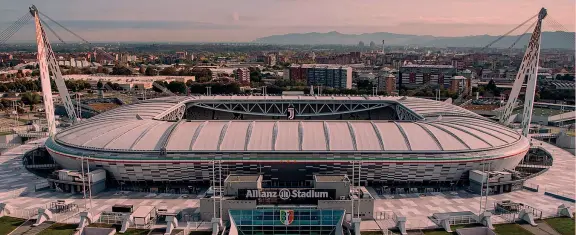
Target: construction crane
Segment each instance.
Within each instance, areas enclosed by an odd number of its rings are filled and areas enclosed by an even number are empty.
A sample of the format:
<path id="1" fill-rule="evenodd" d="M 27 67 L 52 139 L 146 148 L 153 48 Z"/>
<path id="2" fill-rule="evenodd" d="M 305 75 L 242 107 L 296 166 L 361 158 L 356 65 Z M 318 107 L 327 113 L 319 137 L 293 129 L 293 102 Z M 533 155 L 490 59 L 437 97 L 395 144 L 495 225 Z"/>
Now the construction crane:
<path id="1" fill-rule="evenodd" d="M 50 74 L 52 74 L 58 90 L 60 97 L 65 108 L 69 119 L 73 122 L 78 122 L 78 117 L 66 86 L 60 69 L 50 43 L 47 37 L 40 19 L 38 10 L 33 4 L 29 9 L 30 14 L 34 17 L 36 33 L 37 49 L 38 50 L 37 57 L 39 66 L 43 98 L 44 98 L 46 116 L 48 123 L 49 135 L 52 136 L 56 134 L 56 130 L 54 108 L 50 79 Z"/>
<path id="2" fill-rule="evenodd" d="M 542 21 L 547 15 L 547 10 L 543 7 L 538 14 L 538 19 L 532 34 L 527 48 L 518 72 L 515 79 L 509 98 L 499 118 L 499 122 L 506 125 L 510 125 L 511 118 L 510 118 L 518 98 L 520 91 L 525 80 L 527 81 L 524 105 L 522 116 L 523 118 L 521 123 L 522 135 L 528 137 L 532 113 L 536 84 L 540 51 L 542 27 Z"/>

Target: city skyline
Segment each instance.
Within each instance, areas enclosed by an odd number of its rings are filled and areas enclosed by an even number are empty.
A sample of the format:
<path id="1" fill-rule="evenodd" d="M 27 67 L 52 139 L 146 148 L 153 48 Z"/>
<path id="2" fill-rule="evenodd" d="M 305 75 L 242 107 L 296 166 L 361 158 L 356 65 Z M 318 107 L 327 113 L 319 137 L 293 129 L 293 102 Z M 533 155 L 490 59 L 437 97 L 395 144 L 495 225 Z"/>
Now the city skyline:
<path id="1" fill-rule="evenodd" d="M 560 23 L 569 31 L 574 31 L 574 3 L 569 0 L 559 0 L 552 2 L 541 0 L 508 0 L 504 2 L 496 0 L 488 0 L 479 2 L 467 0 L 441 0 L 432 2 L 421 0 L 405 2 L 385 3 L 373 0 L 350 1 L 338 0 L 334 1 L 320 0 L 307 1 L 297 0 L 272 0 L 216 1 L 206 2 L 174 0 L 169 4 L 148 0 L 115 2 L 111 0 L 102 0 L 97 2 L 54 0 L 49 2 L 34 0 L 25 0 L 2 5 L 7 7 L 0 11 L 0 30 L 4 29 L 26 12 L 27 7 L 34 4 L 44 13 L 90 41 L 139 41 L 194 42 L 249 42 L 261 37 L 280 34 L 336 31 L 351 34 L 379 32 L 440 36 L 501 35 L 537 13 L 541 7 L 546 7 L 551 17 Z M 34 31 L 31 22 L 11 38 L 12 41 L 32 41 Z M 65 40 L 71 40 L 76 38 L 53 26 Z M 544 31 L 554 31 L 559 28 L 544 23 Z M 514 32 L 518 34 L 524 32 L 528 24 Z"/>

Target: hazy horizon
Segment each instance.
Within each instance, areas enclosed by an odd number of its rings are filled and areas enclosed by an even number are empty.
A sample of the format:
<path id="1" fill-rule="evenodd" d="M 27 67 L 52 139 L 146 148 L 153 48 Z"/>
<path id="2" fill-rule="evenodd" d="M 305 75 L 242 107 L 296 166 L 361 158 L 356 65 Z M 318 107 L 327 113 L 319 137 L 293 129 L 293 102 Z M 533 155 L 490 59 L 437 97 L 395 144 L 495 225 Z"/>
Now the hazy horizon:
<path id="1" fill-rule="evenodd" d="M 163 2 L 148 0 L 128 0 L 118 1 L 110 0 L 86 1 L 52 0 L 48 1 L 32 0 L 22 0 L 18 1 L 0 0 L 4 9 L 0 9 L 0 30 L 4 30 L 25 13 L 30 5 L 35 4 L 39 10 L 91 42 L 250 42 L 261 37 L 293 33 L 327 32 L 336 31 L 347 34 L 356 34 L 380 32 L 403 34 L 442 36 L 502 35 L 537 13 L 541 7 L 546 7 L 551 18 L 563 25 L 564 29 L 555 26 L 550 22 L 545 20 L 544 31 L 564 30 L 574 32 L 575 5 L 572 0 L 488 0 L 481 1 L 465 0 L 439 0 L 435 1 L 417 0 L 388 3 L 378 0 L 242 0 L 229 1 L 217 0 L 208 2 L 192 0 L 174 0 Z M 31 22 L 16 34 L 7 42 L 34 41 L 34 30 Z M 45 19 L 50 26 L 66 41 L 77 41 L 75 37 L 61 29 L 55 24 Z M 512 33 L 517 35 L 525 32 L 530 23 Z M 51 42 L 58 41 L 47 29 Z"/>

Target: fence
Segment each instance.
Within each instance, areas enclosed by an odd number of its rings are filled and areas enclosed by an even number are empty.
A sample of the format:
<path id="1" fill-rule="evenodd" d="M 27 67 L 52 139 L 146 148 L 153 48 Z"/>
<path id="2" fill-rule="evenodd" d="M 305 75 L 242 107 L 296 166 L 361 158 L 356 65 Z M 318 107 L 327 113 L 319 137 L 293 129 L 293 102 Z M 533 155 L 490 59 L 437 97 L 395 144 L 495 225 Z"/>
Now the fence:
<path id="1" fill-rule="evenodd" d="M 463 216 L 451 216 L 449 219 L 449 224 L 452 225 L 472 224 L 478 223 L 478 217 L 475 215 L 465 215 Z"/>
<path id="2" fill-rule="evenodd" d="M 392 211 L 383 211 L 375 213 L 374 219 L 377 220 L 393 220 L 396 224 L 397 220 L 397 215 Z"/>
<path id="3" fill-rule="evenodd" d="M 9 215 L 12 217 L 20 218 L 25 219 L 30 219 L 38 215 L 38 208 L 35 208 L 31 209 L 10 209 L 10 211 Z"/>

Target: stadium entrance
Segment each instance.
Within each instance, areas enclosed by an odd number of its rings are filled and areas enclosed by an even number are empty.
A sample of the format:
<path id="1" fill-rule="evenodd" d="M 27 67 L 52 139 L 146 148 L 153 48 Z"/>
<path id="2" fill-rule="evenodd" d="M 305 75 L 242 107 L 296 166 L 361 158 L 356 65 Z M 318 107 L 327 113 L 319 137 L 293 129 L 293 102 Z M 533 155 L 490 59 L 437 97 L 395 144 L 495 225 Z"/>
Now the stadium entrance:
<path id="1" fill-rule="evenodd" d="M 327 209 L 323 210 L 315 209 L 293 208 L 271 208 L 269 209 L 241 210 L 230 210 L 231 233 L 235 230 L 240 234 L 251 235 L 260 234 L 305 234 L 330 235 L 343 234 L 342 224 L 344 217 L 345 210 L 333 210 Z"/>
<path id="2" fill-rule="evenodd" d="M 200 199 L 200 205 L 201 221 L 221 221 L 230 226 L 226 229 L 232 234 L 300 234 L 339 235 L 344 234 L 344 230 L 350 229 L 348 225 L 353 224 L 353 220 L 359 221 L 363 219 L 373 219 L 374 199 L 364 187 L 352 187 L 351 182 L 346 175 L 314 175 L 313 187 L 307 188 L 262 188 L 262 175 L 229 175 L 225 180 L 222 187 L 212 187 L 210 191 L 205 198 Z"/>

